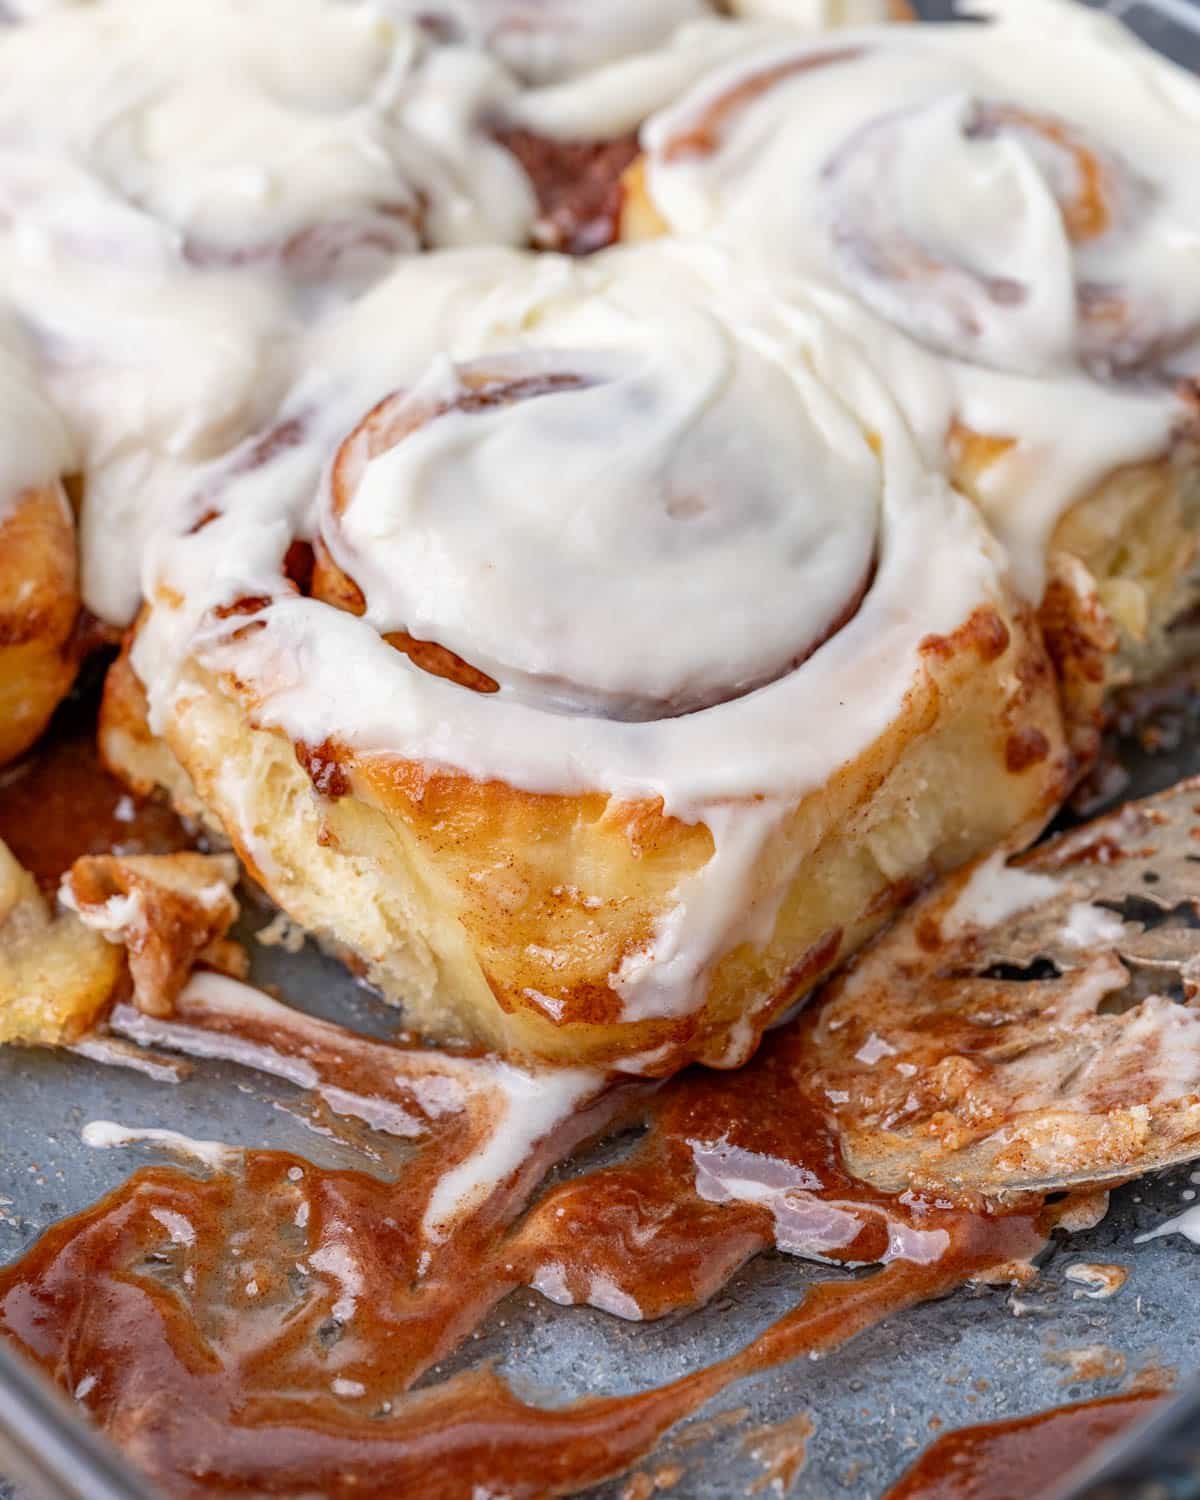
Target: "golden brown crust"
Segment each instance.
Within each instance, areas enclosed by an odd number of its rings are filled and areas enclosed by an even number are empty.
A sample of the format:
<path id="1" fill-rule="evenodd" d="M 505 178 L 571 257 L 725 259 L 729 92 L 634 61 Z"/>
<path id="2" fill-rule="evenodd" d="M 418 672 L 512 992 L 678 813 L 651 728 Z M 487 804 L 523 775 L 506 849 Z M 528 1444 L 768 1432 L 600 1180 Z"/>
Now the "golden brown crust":
<path id="1" fill-rule="evenodd" d="M 148 724 L 148 706 L 144 690 L 128 655 L 144 610 L 127 635 L 121 651 L 110 667 L 105 678 L 98 736 L 99 753 L 107 769 L 124 781 L 137 796 L 145 798 L 164 792 L 180 815 L 205 824 L 207 832 L 223 844 L 225 836 L 219 824 L 207 818 L 187 775 L 163 741 L 153 734 Z"/>
<path id="2" fill-rule="evenodd" d="M 74 1042 L 107 1008 L 122 973 L 121 951 L 84 926 L 72 912 L 52 913 L 32 876 L 17 863 L 4 843 L 0 841 L 0 1044 L 14 1043 L 52 1045 Z"/>
<path id="3" fill-rule="evenodd" d="M 1085 672 L 1092 676 L 1099 667 L 1101 691 L 1132 680 L 1145 680 L 1170 666 L 1186 645 L 1172 627 L 1200 600 L 1200 570 L 1196 567 L 1200 539 L 1200 458 L 1191 442 L 1181 438 L 1168 454 L 1115 469 L 1069 508 L 1060 519 L 1049 542 L 1049 581 L 1042 607 L 1043 624 L 1056 661 L 1067 646 L 1060 636 L 1066 598 L 1092 595 L 1088 621 L 1077 621 L 1070 631 L 1070 654 L 1076 655 L 1079 629 L 1088 637 Z M 952 480 L 979 504 L 989 469 L 1013 447 L 1014 438 L 976 432 L 956 421 L 948 437 Z M 1064 596 L 1064 573 L 1075 560 L 1087 574 L 1074 573 Z M 1099 616 L 1110 622 L 1106 633 Z M 1079 683 L 1068 680 L 1068 693 Z"/>
<path id="4" fill-rule="evenodd" d="M 53 910 L 33 879 L 0 841 L 0 1044 L 71 1045 L 101 1020 L 117 997 L 130 994 L 140 1007 L 164 1015 L 199 960 L 239 975 L 244 969 L 244 953 L 225 936 L 239 909 L 231 891 L 238 872 L 232 856 L 208 856 L 190 852 L 141 856 L 84 856 L 64 877 L 59 908 Z"/>
<path id="5" fill-rule="evenodd" d="M 61 487 L 57 485 L 23 492 L 0 518 L 0 765 L 26 750 L 41 732 L 73 680 L 78 660 L 72 637 L 79 609 L 75 536 L 72 515 Z"/>
<path id="6" fill-rule="evenodd" d="M 902 713 L 884 734 L 826 784 L 801 800 L 763 853 L 751 885 L 765 892 L 780 869 L 791 873 L 774 932 L 764 946 L 744 942 L 719 958 L 688 1016 L 624 1024 L 613 978 L 623 962 L 645 950 L 682 880 L 713 857 L 710 831 L 666 815 L 659 802 L 540 794 L 427 767 L 394 755 L 358 754 L 336 741 L 297 747 L 276 732 L 259 729 L 238 684 L 191 672 L 166 733 L 170 749 L 198 798 L 222 823 L 251 873 L 292 917 L 344 953 L 429 1032 L 472 1035 L 513 1054 L 600 1065 L 652 1051 L 648 1069 L 665 1072 L 694 1057 L 716 1064 L 739 1060 L 758 1032 L 879 926 L 926 880 L 1004 838 L 1024 839 L 1039 829 L 1063 796 L 1077 767 L 1061 721 L 1054 674 L 1034 621 L 1013 608 L 982 607 L 953 635 L 928 638 Z M 120 770 L 120 746 L 138 743 L 135 734 L 113 732 L 112 711 L 127 701 L 111 691 L 105 702 L 106 751 Z"/>

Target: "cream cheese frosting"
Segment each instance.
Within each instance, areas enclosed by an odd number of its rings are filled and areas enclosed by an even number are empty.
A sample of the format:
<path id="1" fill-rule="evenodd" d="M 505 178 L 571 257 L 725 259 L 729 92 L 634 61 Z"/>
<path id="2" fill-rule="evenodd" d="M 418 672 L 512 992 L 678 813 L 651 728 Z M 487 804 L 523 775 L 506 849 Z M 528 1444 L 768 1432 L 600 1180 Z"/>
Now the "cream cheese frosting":
<path id="1" fill-rule="evenodd" d="M 160 730 L 187 695 L 192 662 L 243 684 L 255 722 L 313 744 L 328 739 L 542 792 L 605 791 L 617 799 L 661 798 L 667 813 L 709 826 L 717 852 L 680 890 L 653 948 L 613 978 L 631 1019 L 677 1014 L 695 1002 L 697 977 L 753 923 L 769 928 L 790 874 L 761 857 L 786 810 L 874 740 L 899 713 L 929 634 L 952 631 L 1003 590 L 1004 562 L 970 506 L 921 461 L 898 409 L 869 366 L 800 290 L 784 300 L 750 260 L 714 246 L 667 242 L 606 252 L 582 262 L 496 250 L 442 254 L 415 260 L 309 339 L 306 374 L 285 405 L 276 435 L 210 468 L 151 552 L 144 584 L 156 607 L 138 637 L 134 659 Z M 319 533 L 363 584 L 369 615 L 361 619 L 294 593 L 281 567 L 291 537 Z M 381 402 L 399 392 L 418 415 L 413 431 L 368 464 L 344 514 L 334 518 L 329 474 L 340 445 Z M 496 674 L 500 691 L 482 696 L 422 671 L 381 639 L 378 630 L 419 625 Z M 456 396 L 483 367 L 508 379 L 565 374 L 577 382 L 470 413 L 453 409 Z M 244 616 L 221 610 L 248 596 L 269 601 L 246 632 Z M 582 458 L 564 475 L 563 443 Z"/>
<path id="2" fill-rule="evenodd" d="M 480 135 L 476 118 L 493 92 L 512 88 L 498 67 L 482 56 L 432 49 L 421 33 L 370 4 L 293 0 L 97 0 L 0 33 L 0 265 L 5 297 L 40 349 L 48 385 L 77 432 L 86 479 L 81 564 L 85 601 L 104 621 L 126 624 L 138 606 L 140 551 L 181 468 L 225 448 L 264 419 L 291 376 L 290 351 L 302 328 L 427 240 L 523 239 L 533 207 L 527 183 L 507 153 Z"/>
<path id="3" fill-rule="evenodd" d="M 719 59 L 790 30 L 715 17 L 705 0 L 595 7 L 568 0 L 530 6 L 522 0 L 447 0 L 441 7 L 395 0 L 102 0 L 74 4 L 18 0 L 5 13 L 34 23 L 0 31 L 0 267 L 7 301 L 41 348 L 47 386 L 75 430 L 86 483 L 81 529 L 83 595 L 91 611 L 111 625 L 126 625 L 139 607 L 141 556 L 164 499 L 186 472 L 261 424 L 294 375 L 293 353 L 308 326 L 369 285 L 397 259 L 428 246 L 525 243 L 537 212 L 533 185 L 491 132 L 501 121 L 562 137 L 601 138 L 631 127 Z"/>
<path id="4" fill-rule="evenodd" d="M 527 35 L 528 7 L 447 0 L 448 30 L 385 0 L 95 0 L 0 34 L 0 264 L 6 296 L 74 433 L 88 491 L 82 528 L 85 602 L 111 624 L 153 601 L 133 657 L 161 733 L 205 670 L 243 697 L 254 723 L 312 745 L 330 740 L 537 792 L 648 800 L 712 833 L 712 859 L 681 882 L 651 945 L 610 976 L 630 1021 L 679 1015 L 695 1004 L 705 970 L 739 941 L 767 937 L 794 872 L 771 844 L 788 813 L 894 724 L 920 671 L 922 644 L 1004 598 L 1010 559 L 947 477 L 946 435 L 954 422 L 1018 440 L 989 472 L 984 504 L 1030 597 L 1039 595 L 1046 537 L 1069 501 L 1117 465 L 1166 450 L 1185 411 L 1172 382 L 1188 372 L 1200 303 L 1193 258 L 1200 201 L 1183 168 L 1200 119 L 1200 89 L 1108 26 L 1047 1 L 1009 0 L 992 28 L 879 28 L 797 40 L 801 4 L 748 1 L 739 20 L 686 0 L 639 13 L 619 45 L 593 6 L 537 6 L 549 29 Z M 679 237 L 574 261 L 519 252 L 534 210 L 530 183 L 487 132 L 500 121 L 568 140 L 609 140 L 695 85 L 645 129 L 648 191 Z M 283 567 L 295 539 L 321 541 L 364 594 L 361 618 L 297 593 Z M 455 652 L 495 684 L 485 696 L 423 671 L 382 637 L 400 630 Z M 373 414 L 396 433 L 380 452 L 349 452 Z"/>
<path id="5" fill-rule="evenodd" d="M 27 340 L 13 323 L 0 320 L 0 522 L 24 492 L 54 485 L 73 468 L 76 457 L 68 427 L 40 384 L 38 369 Z"/>
<path id="6" fill-rule="evenodd" d="M 673 230 L 757 245 L 793 273 L 849 292 L 857 303 L 860 341 L 877 349 L 931 460 L 954 418 L 974 431 L 1018 441 L 989 476 L 985 503 L 1028 593 L 1038 596 L 1048 535 L 1069 504 L 1118 465 L 1164 453 L 1187 412 L 1177 392 L 1200 348 L 1200 196 L 1192 164 L 1200 145 L 1200 85 L 1172 63 L 1151 53 L 1111 18 L 1056 0 L 996 0 L 986 26 L 936 25 L 839 32 L 835 38 L 764 50 L 719 70 L 645 126 L 647 191 Z"/>
<path id="7" fill-rule="evenodd" d="M 384 0 L 391 12 L 422 21 L 447 40 L 489 50 L 521 79 L 531 83 L 559 82 L 604 64 L 660 46 L 682 23 L 714 14 L 710 0 L 656 0 L 652 5 L 640 0 L 540 0 Z"/>

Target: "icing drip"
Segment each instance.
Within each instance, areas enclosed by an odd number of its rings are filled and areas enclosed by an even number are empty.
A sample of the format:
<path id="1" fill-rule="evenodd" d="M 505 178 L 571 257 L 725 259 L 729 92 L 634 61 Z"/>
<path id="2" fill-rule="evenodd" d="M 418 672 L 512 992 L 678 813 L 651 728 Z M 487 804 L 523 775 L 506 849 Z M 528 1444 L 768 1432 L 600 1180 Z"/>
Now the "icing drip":
<path id="1" fill-rule="evenodd" d="M 598 1098 L 553 1087 L 539 1095 L 489 1058 L 464 1058 L 366 1041 L 241 988 L 185 993 L 169 1044 L 254 1065 L 256 1053 L 305 1061 L 319 1081 L 331 1070 L 360 1101 L 406 1105 L 421 1121 L 412 1143 L 373 1136 L 374 1166 L 322 1167 L 278 1151 L 239 1152 L 147 1131 L 92 1124 L 87 1138 L 99 1145 L 154 1144 L 211 1161 L 211 1175 L 149 1166 L 94 1208 L 51 1230 L 17 1263 L 0 1271 L 0 1332 L 48 1369 L 166 1492 L 462 1497 L 490 1492 L 522 1497 L 575 1493 L 627 1469 L 664 1431 L 740 1379 L 800 1356 L 818 1357 L 889 1314 L 974 1279 L 1021 1279 L 1059 1214 L 1036 1201 L 959 1208 L 912 1192 L 887 1196 L 848 1176 L 810 1086 L 816 1065 L 806 1022 L 777 1033 L 746 1071 L 726 1076 L 698 1068 L 658 1090 L 629 1084 Z M 462 1368 L 470 1335 L 509 1291 L 527 1284 L 557 1303 L 585 1303 L 634 1321 L 684 1312 L 716 1294 L 752 1254 L 772 1244 L 788 1254 L 884 1268 L 862 1277 L 818 1279 L 787 1313 L 738 1350 L 658 1387 L 541 1406 L 526 1404 L 489 1365 Z M 608 1127 L 638 1120 L 648 1127 L 639 1139 L 547 1181 L 547 1170 Z M 430 1207 L 462 1182 L 463 1168 L 479 1185 L 442 1232 L 430 1235 Z M 452 1072 L 462 1096 L 430 1110 L 428 1092 Z M 458 1374 L 438 1369 L 457 1350 Z"/>

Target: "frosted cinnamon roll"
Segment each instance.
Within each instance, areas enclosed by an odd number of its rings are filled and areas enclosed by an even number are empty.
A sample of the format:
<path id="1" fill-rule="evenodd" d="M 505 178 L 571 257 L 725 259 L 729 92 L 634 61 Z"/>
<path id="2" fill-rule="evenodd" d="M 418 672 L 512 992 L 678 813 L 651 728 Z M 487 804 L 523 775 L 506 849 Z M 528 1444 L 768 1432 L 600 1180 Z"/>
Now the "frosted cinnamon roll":
<path id="1" fill-rule="evenodd" d="M 38 387 L 35 370 L 13 328 L 0 328 L 0 765 L 12 759 L 33 744 L 72 682 L 77 664 L 71 642 L 79 606 L 74 520 L 62 480 L 75 467 L 72 447 L 63 421 Z"/>
<path id="2" fill-rule="evenodd" d="M 281 908 L 340 952 L 432 1034 L 470 1034 L 510 1053 L 662 1073 L 696 1057 L 721 1066 L 744 1060 L 762 1030 L 936 869 L 1040 826 L 1072 775 L 1052 674 L 1035 623 L 1012 597 L 997 550 L 968 503 L 922 465 L 886 392 L 815 308 L 784 304 L 747 263 L 712 248 L 670 244 L 607 252 L 583 262 L 494 251 L 422 257 L 313 339 L 308 372 L 267 432 L 200 475 L 189 513 L 149 562 L 146 615 L 109 689 L 102 740 L 110 763 L 144 785 L 149 775 L 203 807 Z M 150 733 L 164 743 L 155 772 Z"/>
<path id="3" fill-rule="evenodd" d="M 827 40 L 761 52 L 713 76 L 648 125 L 626 197 L 625 233 L 701 232 L 759 245 L 778 265 L 836 289 L 849 301 L 839 318 L 885 368 L 928 455 L 974 496 L 1010 551 L 1026 597 L 1041 599 L 1057 553 L 1083 561 L 1120 633 L 1121 656 L 1109 675 L 1148 670 L 1171 653 L 1171 627 L 1197 598 L 1196 538 L 1200 515 L 1193 380 L 1200 362 L 1200 211 L 1191 164 L 1200 145 L 1200 85 L 1106 17 L 1057 1 L 1000 0 L 992 23 L 841 32 Z"/>
<path id="4" fill-rule="evenodd" d="M 290 378 L 290 352 L 303 327 L 429 242 L 524 239 L 533 206 L 527 182 L 511 158 L 475 123 L 494 91 L 513 86 L 488 58 L 435 49 L 417 28 L 387 18 L 375 5 L 326 0 L 96 0 L 0 32 L 0 269 L 6 290 L 39 346 L 48 386 L 79 435 L 86 483 L 82 515 L 84 596 L 92 612 L 113 625 L 127 625 L 138 605 L 141 545 L 181 467 L 220 452 L 264 421 Z"/>

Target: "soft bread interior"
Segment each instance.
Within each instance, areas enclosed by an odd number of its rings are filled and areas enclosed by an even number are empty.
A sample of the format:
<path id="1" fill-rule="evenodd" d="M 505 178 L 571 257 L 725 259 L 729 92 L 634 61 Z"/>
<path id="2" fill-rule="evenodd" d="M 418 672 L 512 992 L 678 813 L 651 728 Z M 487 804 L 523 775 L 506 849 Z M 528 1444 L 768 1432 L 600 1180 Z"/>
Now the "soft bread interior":
<path id="1" fill-rule="evenodd" d="M 30 874 L 19 865 L 5 844 L 0 841 L 0 1044 L 17 1043 L 52 1045 L 72 1042 L 89 1028 L 107 1004 L 124 967 L 121 951 L 82 923 L 73 911 L 53 912 Z"/>

